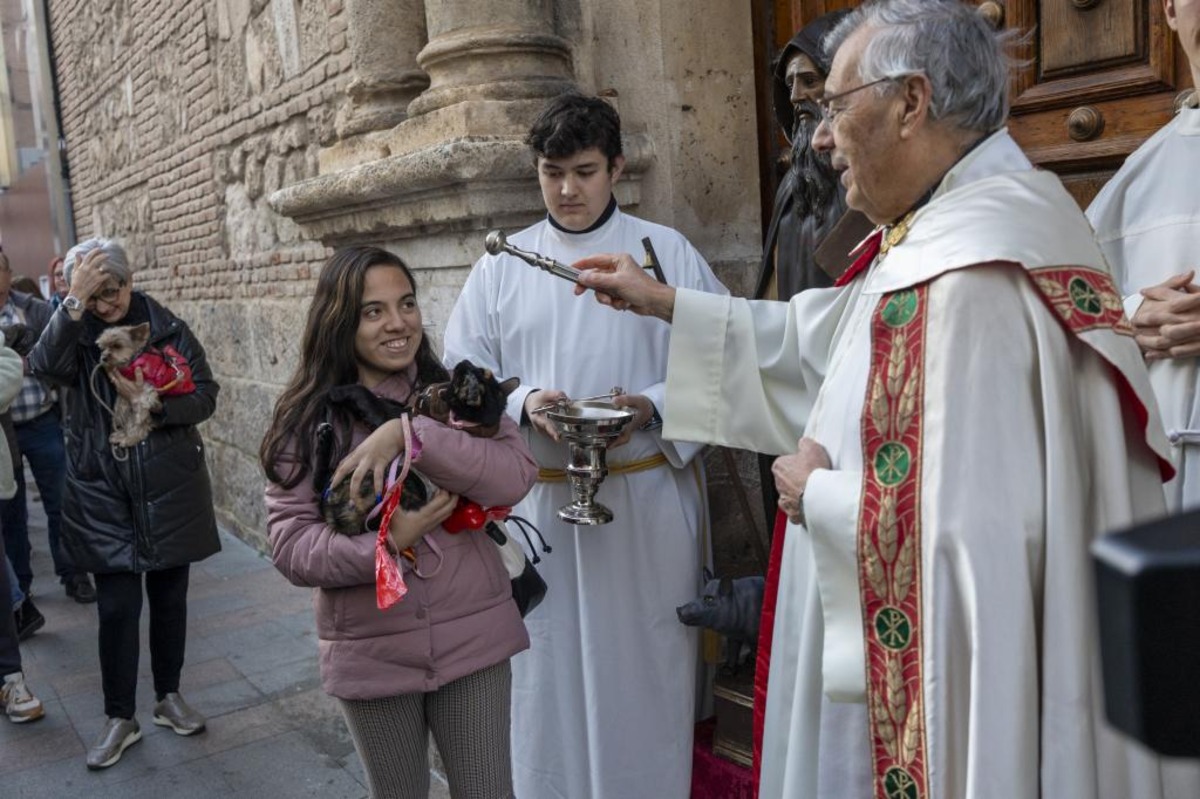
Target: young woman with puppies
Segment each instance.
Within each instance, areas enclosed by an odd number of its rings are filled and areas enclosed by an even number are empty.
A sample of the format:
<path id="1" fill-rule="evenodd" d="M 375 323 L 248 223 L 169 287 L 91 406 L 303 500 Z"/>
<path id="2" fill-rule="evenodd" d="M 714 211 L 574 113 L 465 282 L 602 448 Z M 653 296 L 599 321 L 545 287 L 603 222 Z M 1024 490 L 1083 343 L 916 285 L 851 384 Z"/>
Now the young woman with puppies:
<path id="1" fill-rule="evenodd" d="M 428 417 L 414 417 L 412 463 L 437 489 L 422 508 L 395 511 L 385 534 L 388 548 L 402 570 L 408 593 L 385 610 L 376 605 L 376 534 L 346 535 L 333 529 L 321 515 L 322 485 L 313 485 L 318 466 L 318 427 L 331 419 L 336 434 L 332 462 L 344 462 L 332 482 L 353 463 L 372 462 L 359 450 L 352 461 L 341 461 L 371 433 L 360 421 L 339 417 L 325 400 L 332 388 L 356 383 L 389 400 L 406 403 L 427 384 L 448 379 L 424 333 L 413 275 L 398 257 L 378 248 L 354 247 L 336 251 L 321 271 L 301 341 L 300 363 L 280 397 L 259 455 L 270 484 L 266 492 L 269 534 L 275 566 L 294 584 L 314 588 L 324 690 L 338 699 L 367 774 L 372 797 L 424 799 L 429 791 L 428 735 L 432 732 L 446 767 L 452 796 L 494 799 L 511 796 L 509 658 L 530 644 L 495 544 L 482 532 L 447 533 L 442 527 L 461 494 L 485 506 L 510 505 L 520 500 L 534 483 L 538 471 L 514 422 L 505 415 L 495 437 L 475 437 Z M 384 490 L 383 467 L 370 476 L 378 494 Z"/>

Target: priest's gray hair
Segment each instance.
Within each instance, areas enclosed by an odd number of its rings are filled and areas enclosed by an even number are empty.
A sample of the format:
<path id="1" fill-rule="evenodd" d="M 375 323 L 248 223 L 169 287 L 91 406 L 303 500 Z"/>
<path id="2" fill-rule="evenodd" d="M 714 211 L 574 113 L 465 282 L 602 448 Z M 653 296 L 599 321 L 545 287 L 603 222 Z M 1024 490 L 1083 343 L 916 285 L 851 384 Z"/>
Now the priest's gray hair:
<path id="1" fill-rule="evenodd" d="M 1014 61 L 1009 52 L 1017 35 L 1012 31 L 998 32 L 973 8 L 959 0 L 868 0 L 828 33 L 822 47 L 833 53 L 861 26 L 877 29 L 861 55 L 858 77 L 863 83 L 923 73 L 932 85 L 930 118 L 956 123 L 961 129 L 990 133 L 1004 126 L 1009 114 L 1009 80 Z M 874 91 L 885 92 L 889 87 L 882 83 Z"/>
<path id="2" fill-rule="evenodd" d="M 64 257 L 64 279 L 70 285 L 74 268 L 91 252 L 98 249 L 103 251 L 106 257 L 105 272 L 113 276 L 122 284 L 130 284 L 132 277 L 132 271 L 129 265 L 127 256 L 122 246 L 116 240 L 96 237 L 88 239 L 76 245 L 69 250 Z"/>

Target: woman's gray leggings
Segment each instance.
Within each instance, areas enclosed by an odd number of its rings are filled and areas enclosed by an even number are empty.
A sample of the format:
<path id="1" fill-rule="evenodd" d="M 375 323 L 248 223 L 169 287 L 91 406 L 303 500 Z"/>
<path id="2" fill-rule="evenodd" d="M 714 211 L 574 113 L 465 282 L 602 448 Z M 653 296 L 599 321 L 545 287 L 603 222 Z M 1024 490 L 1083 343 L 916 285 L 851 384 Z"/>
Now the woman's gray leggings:
<path id="1" fill-rule="evenodd" d="M 508 660 L 446 684 L 434 692 L 406 694 L 372 700 L 339 700 L 348 727 L 366 771 L 371 799 L 426 799 L 429 791 L 430 769 L 428 754 L 428 736 L 431 731 L 446 769 L 451 795 L 455 799 L 509 799 L 512 795 L 510 744 L 511 669 Z"/>

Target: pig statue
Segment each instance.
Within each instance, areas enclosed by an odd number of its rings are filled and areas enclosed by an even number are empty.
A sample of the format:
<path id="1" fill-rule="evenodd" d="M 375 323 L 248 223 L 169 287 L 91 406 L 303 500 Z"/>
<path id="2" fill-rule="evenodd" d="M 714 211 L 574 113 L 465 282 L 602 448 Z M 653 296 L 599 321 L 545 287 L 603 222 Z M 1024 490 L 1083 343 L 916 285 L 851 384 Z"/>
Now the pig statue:
<path id="1" fill-rule="evenodd" d="M 726 637 L 725 661 L 722 671 L 727 674 L 736 674 L 740 663 L 743 643 L 751 652 L 757 641 L 764 589 L 764 578 L 760 576 L 736 578 L 710 578 L 707 582 L 701 596 L 677 608 L 678 619 L 685 625 L 709 628 Z"/>

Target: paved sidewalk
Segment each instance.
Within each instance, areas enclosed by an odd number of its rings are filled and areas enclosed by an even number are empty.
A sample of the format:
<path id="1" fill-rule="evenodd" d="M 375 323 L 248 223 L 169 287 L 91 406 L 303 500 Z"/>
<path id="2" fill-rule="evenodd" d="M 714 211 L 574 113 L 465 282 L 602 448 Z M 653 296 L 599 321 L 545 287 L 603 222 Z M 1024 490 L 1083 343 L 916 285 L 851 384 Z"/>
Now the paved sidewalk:
<path id="1" fill-rule="evenodd" d="M 179 799 L 222 797 L 359 799 L 367 796 L 362 769 L 335 702 L 320 690 L 310 591 L 290 586 L 259 553 L 232 536 L 222 535 L 223 552 L 191 567 L 187 656 L 180 692 L 208 719 L 207 732 L 184 738 L 152 723 L 153 692 L 145 633 L 148 608 L 144 608 L 137 715 L 144 737 L 111 768 L 94 773 L 85 769 L 84 754 L 105 721 L 98 663 L 95 605 L 79 605 L 65 595 L 55 580 L 47 546 L 44 516 L 31 483 L 30 530 L 34 545 L 34 600 L 47 619 L 45 627 L 21 645 L 25 670 L 31 688 L 46 706 L 45 719 L 17 726 L 0 716 L 0 795 L 6 799 L 85 796 L 89 799 L 152 797 Z M 447 795 L 435 776 L 432 797 Z"/>

